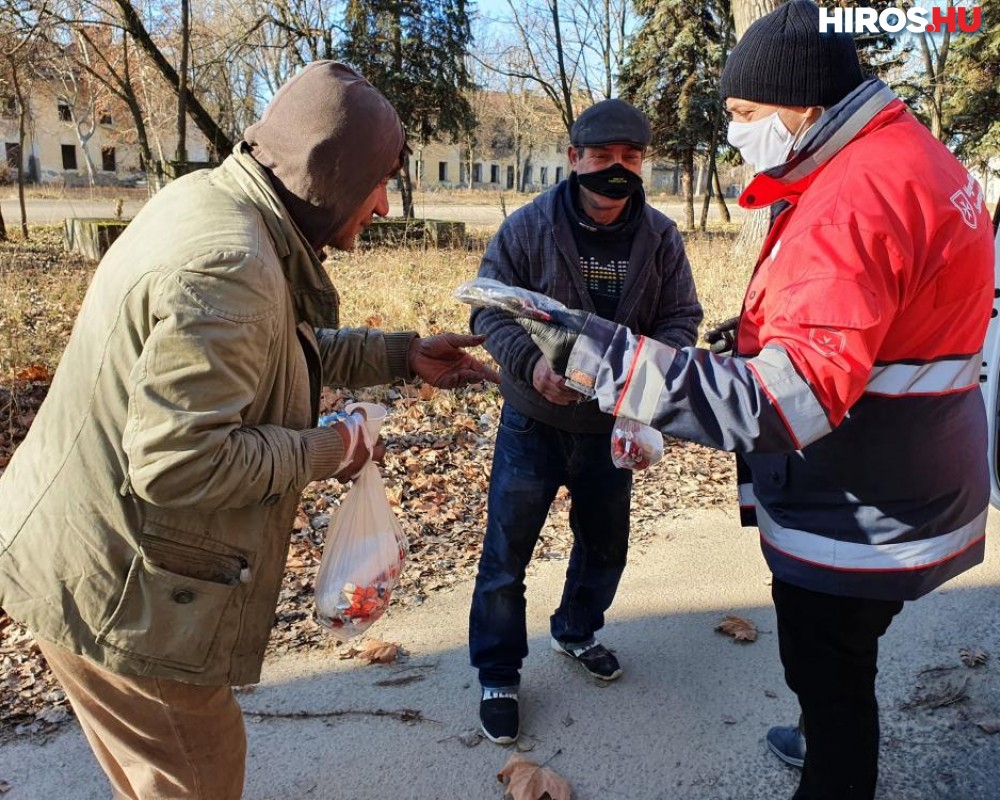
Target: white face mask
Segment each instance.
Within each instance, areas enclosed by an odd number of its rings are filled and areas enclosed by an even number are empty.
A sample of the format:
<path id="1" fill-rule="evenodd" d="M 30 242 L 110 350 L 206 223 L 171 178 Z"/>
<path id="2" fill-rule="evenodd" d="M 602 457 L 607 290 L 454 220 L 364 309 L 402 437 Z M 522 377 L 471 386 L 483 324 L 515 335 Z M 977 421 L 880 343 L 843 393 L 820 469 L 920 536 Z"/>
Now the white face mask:
<path id="1" fill-rule="evenodd" d="M 763 171 L 786 161 L 792 149 L 796 136 L 788 130 L 775 112 L 765 117 L 748 123 L 730 121 L 727 138 L 730 144 L 739 150 L 744 160 L 758 172 Z"/>

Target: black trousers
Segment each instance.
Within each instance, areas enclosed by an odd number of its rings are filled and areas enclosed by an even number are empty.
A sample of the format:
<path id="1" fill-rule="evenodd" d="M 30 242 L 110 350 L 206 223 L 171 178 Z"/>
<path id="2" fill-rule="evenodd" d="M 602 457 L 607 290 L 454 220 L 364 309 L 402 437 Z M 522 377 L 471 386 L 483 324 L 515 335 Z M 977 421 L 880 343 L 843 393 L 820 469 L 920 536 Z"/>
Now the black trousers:
<path id="1" fill-rule="evenodd" d="M 792 800 L 873 800 L 878 770 L 879 723 L 875 686 L 879 640 L 904 603 L 822 594 L 797 587 L 774 578 L 772 595 L 777 613 L 779 648 L 787 684 L 799 699 L 807 748 L 801 783 Z"/>

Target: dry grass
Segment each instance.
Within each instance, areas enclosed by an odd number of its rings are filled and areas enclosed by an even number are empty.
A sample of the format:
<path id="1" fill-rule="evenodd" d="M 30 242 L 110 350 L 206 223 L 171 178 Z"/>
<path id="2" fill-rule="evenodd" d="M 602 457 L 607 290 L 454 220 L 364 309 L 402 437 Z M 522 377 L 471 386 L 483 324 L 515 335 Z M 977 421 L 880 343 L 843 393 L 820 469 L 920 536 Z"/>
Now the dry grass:
<path id="1" fill-rule="evenodd" d="M 34 227 L 29 231 L 30 239 L 26 243 L 16 231 L 9 231 L 12 240 L 0 244 L 0 381 L 31 365 L 40 365 L 53 371 L 62 354 L 93 271 L 93 266 L 77 255 L 63 252 L 61 228 L 52 227 Z"/>
<path id="2" fill-rule="evenodd" d="M 475 276 L 489 233 L 476 233 L 467 249 L 433 249 L 416 245 L 398 248 L 374 247 L 336 255 L 327 265 L 342 297 L 342 318 L 345 325 L 367 325 L 389 329 L 414 329 L 424 334 L 447 330 L 466 330 L 469 307 L 452 300 L 453 288 Z M 10 242 L 0 244 L 0 380 L 8 379 L 27 366 L 36 364 L 55 370 L 95 266 L 63 251 L 59 227 L 34 227 L 29 242 L 24 242 L 14 231 Z M 687 235 L 687 248 L 708 325 L 737 313 L 750 268 L 733 255 L 734 228 Z"/>

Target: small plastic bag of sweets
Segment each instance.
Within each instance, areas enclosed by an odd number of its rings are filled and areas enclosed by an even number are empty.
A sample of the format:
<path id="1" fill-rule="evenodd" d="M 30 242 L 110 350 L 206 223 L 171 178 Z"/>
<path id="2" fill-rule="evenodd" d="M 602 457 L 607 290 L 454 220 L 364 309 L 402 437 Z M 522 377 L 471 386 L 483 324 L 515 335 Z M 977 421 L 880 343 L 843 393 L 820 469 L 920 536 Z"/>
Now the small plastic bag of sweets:
<path id="1" fill-rule="evenodd" d="M 398 582 L 408 549 L 406 538 L 388 502 L 383 482 L 375 464 L 369 460 L 353 484 L 329 528 L 315 584 L 315 609 L 317 621 L 340 641 L 346 641 L 361 634 L 386 611 Z"/>
<path id="2" fill-rule="evenodd" d="M 616 417 L 611 437 L 611 458 L 616 467 L 635 471 L 645 469 L 661 460 L 663 456 L 663 438 L 661 433 L 652 427 L 624 417 Z"/>
<path id="3" fill-rule="evenodd" d="M 509 286 L 493 279 L 479 277 L 457 287 L 454 292 L 454 298 L 471 305 L 498 308 L 517 316 L 526 317 L 546 322 L 551 320 L 551 311 L 568 310 L 565 305 L 543 294 L 518 287 Z"/>

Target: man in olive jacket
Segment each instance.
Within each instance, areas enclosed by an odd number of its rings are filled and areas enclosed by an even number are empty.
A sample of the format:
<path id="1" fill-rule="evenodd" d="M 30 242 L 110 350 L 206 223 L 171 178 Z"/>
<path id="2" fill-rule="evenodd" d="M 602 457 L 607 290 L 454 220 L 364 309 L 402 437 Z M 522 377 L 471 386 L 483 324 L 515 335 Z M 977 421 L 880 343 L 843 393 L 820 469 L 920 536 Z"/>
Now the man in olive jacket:
<path id="1" fill-rule="evenodd" d="M 479 338 L 449 334 L 422 339 L 414 334 L 338 328 L 338 295 L 320 261 L 324 246 L 348 250 L 373 216 L 388 214 L 386 186 L 406 147 L 404 131 L 392 106 L 360 74 L 328 60 L 310 65 L 278 91 L 263 117 L 219 168 L 179 179 L 151 199 L 97 268 L 46 402 L 0 481 L 0 606 L 31 629 L 65 690 L 118 797 L 234 800 L 242 794 L 246 743 L 242 716 L 229 686 L 257 682 L 276 607 L 292 523 L 302 489 L 313 480 L 350 477 L 371 456 L 356 421 L 315 428 L 322 384 L 362 387 L 416 375 L 438 386 L 451 387 L 496 376 L 459 348 L 479 344 Z"/>

